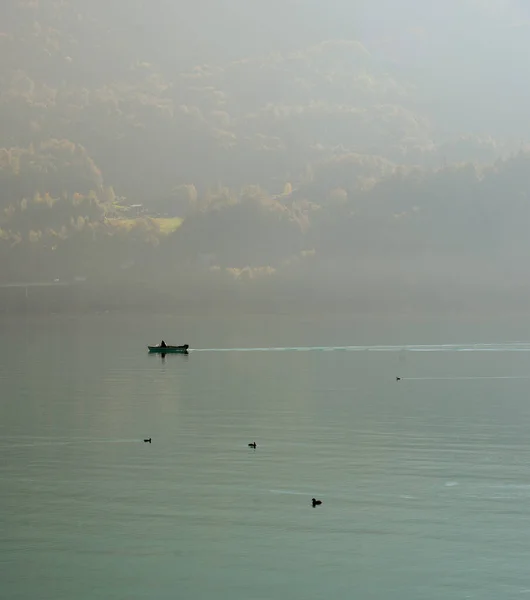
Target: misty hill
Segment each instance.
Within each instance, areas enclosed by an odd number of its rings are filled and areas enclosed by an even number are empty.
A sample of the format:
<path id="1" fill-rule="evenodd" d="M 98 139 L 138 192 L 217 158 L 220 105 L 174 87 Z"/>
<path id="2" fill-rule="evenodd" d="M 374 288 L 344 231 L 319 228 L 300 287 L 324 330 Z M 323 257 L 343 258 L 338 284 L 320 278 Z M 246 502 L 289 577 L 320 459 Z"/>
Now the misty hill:
<path id="1" fill-rule="evenodd" d="M 529 157 L 525 152 L 528 85 L 522 74 L 530 53 L 530 39 L 526 30 L 530 14 L 522 3 L 507 1 L 453 0 L 433 8 L 418 0 L 361 2 L 298 0 L 248 3 L 241 0 L 197 1 L 6 0 L 0 8 L 0 253 L 2 282 L 79 277 L 122 286 L 155 286 L 169 298 L 186 288 L 193 298 L 214 293 L 225 298 L 304 297 L 325 287 L 358 303 L 360 286 L 367 301 L 382 288 L 390 300 L 405 302 L 422 287 L 437 290 L 475 280 L 488 289 L 506 289 L 506 277 L 521 278 L 529 248 L 526 239 Z"/>

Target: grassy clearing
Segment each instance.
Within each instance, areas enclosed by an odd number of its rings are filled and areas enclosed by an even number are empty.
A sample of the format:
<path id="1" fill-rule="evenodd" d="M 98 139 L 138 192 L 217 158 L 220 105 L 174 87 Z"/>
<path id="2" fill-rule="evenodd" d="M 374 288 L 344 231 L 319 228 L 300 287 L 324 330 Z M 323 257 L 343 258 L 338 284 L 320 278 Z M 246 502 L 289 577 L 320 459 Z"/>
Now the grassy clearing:
<path id="1" fill-rule="evenodd" d="M 161 234 L 167 235 L 177 230 L 182 223 L 183 219 L 177 217 L 173 218 L 153 218 L 147 217 L 146 219 L 142 218 L 129 218 L 125 219 L 115 218 L 108 219 L 108 222 L 113 226 L 122 228 L 129 231 L 136 225 L 145 220 L 149 221 L 156 225 L 159 229 Z"/>
<path id="2" fill-rule="evenodd" d="M 161 234 L 168 234 L 172 233 L 178 229 L 184 220 L 178 217 L 172 218 L 155 218 L 149 219 L 155 223 L 159 226 Z"/>

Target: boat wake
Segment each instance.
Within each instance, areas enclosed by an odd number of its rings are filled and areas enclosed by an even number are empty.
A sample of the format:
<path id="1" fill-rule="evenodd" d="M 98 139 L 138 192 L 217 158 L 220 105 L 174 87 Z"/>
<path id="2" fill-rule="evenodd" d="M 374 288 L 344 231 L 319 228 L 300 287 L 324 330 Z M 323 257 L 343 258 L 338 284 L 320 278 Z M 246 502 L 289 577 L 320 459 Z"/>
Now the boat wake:
<path id="1" fill-rule="evenodd" d="M 298 351 L 313 352 L 323 351 L 364 352 L 530 352 L 530 342 L 515 342 L 511 343 L 487 344 L 452 344 L 430 345 L 380 345 L 346 346 L 309 346 L 287 347 L 223 348 L 199 348 L 189 349 L 189 352 L 278 352 L 294 352 Z"/>
<path id="2" fill-rule="evenodd" d="M 453 377 L 449 376 L 444 377 L 402 377 L 401 380 L 404 381 L 433 381 L 438 380 L 442 381 L 449 380 L 476 380 L 483 379 L 506 380 L 519 379 L 526 380 L 530 379 L 530 376 L 455 376 Z"/>

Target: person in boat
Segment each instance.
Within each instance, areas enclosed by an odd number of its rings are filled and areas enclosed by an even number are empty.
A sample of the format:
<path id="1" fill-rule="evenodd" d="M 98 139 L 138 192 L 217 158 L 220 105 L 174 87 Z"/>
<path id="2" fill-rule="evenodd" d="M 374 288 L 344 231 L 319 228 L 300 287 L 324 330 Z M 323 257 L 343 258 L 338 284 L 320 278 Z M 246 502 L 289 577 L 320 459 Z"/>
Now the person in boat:
<path id="1" fill-rule="evenodd" d="M 164 347 L 163 348 L 167 347 L 167 345 L 163 339 L 160 344 L 160 347 Z"/>

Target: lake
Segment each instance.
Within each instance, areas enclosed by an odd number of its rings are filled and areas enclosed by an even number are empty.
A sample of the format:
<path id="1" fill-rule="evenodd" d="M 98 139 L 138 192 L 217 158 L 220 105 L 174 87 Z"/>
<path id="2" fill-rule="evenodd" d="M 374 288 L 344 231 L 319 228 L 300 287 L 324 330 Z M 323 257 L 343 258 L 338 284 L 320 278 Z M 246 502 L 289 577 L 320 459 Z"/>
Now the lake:
<path id="1" fill-rule="evenodd" d="M 530 324 L 512 321 L 314 318 L 187 318 L 109 314 L 80 317 L 5 317 L 0 320 L 0 595 L 7 600 L 117 599 L 248 600 L 386 599 L 423 600 L 524 598 L 530 594 Z M 146 347 L 163 339 L 170 344 L 191 344 L 189 356 L 148 356 Z M 324 501 L 313 509 L 311 497 Z"/>

